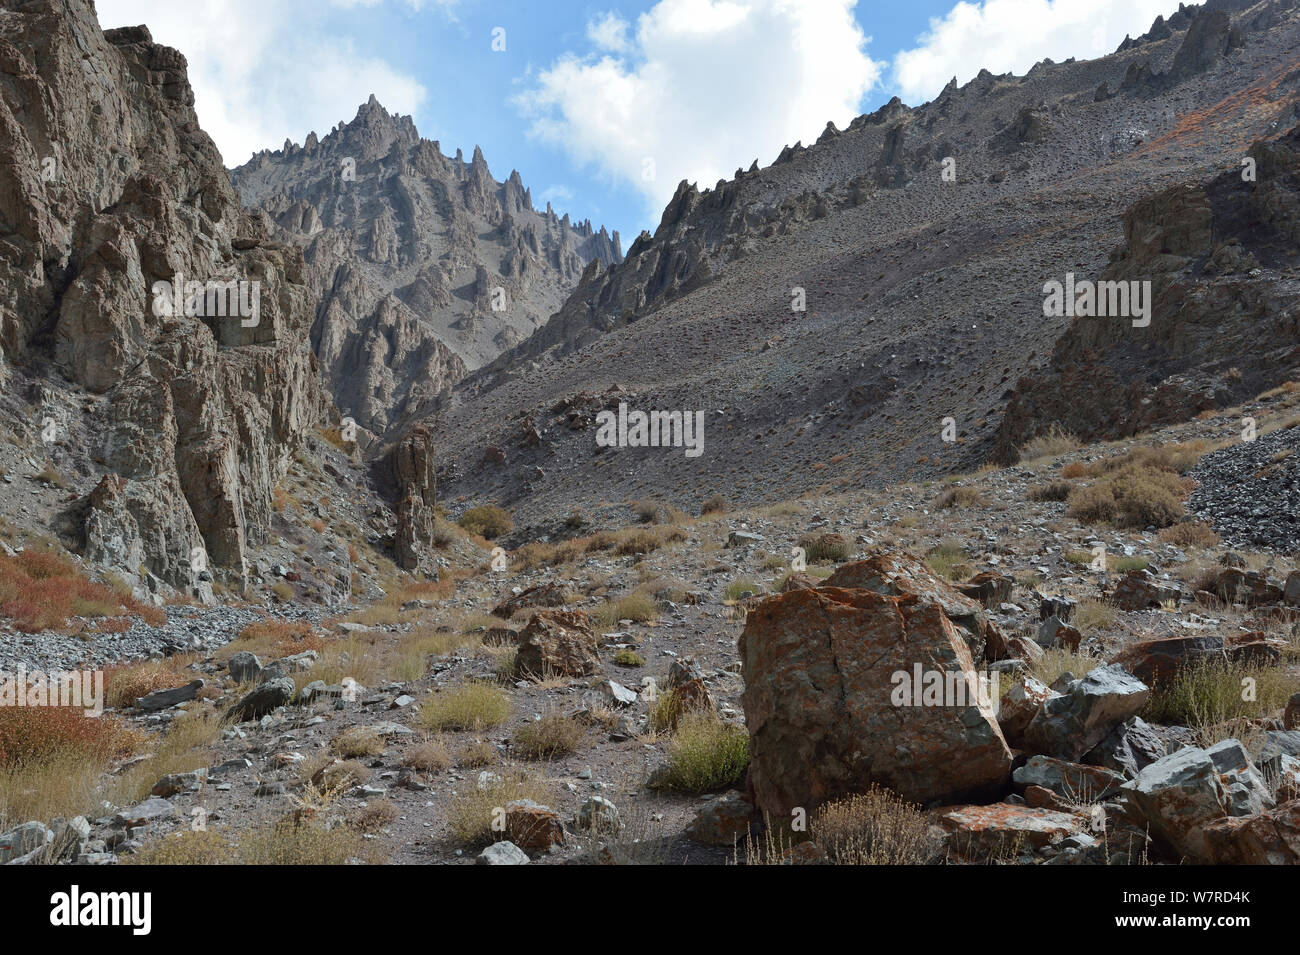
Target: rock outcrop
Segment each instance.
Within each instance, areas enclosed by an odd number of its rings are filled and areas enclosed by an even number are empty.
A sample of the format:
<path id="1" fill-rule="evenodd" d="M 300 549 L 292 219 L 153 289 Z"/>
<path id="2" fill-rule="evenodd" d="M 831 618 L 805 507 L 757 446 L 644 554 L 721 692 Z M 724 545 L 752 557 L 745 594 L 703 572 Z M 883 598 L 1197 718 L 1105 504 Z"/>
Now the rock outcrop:
<path id="1" fill-rule="evenodd" d="M 994 442 L 993 459 L 1011 463 L 1024 442 L 1056 425 L 1086 441 L 1124 438 L 1160 425 L 1191 419 L 1199 412 L 1231 406 L 1300 375 L 1300 290 L 1291 276 L 1291 254 L 1300 239 L 1300 126 L 1275 139 L 1256 142 L 1242 162 L 1205 185 L 1177 185 L 1133 204 L 1124 215 L 1125 243 L 1099 278 L 1105 282 L 1150 283 L 1150 326 L 1136 327 L 1131 317 L 1079 317 L 1057 342 L 1047 367 L 1019 380 Z"/>
<path id="2" fill-rule="evenodd" d="M 304 249 L 307 282 L 318 301 L 311 339 L 336 405 L 362 428 L 378 434 L 404 415 L 428 408 L 469 372 L 529 335 L 558 309 L 591 261 L 607 266 L 622 260 L 618 235 L 535 206 L 517 171 L 497 183 L 477 146 L 471 160 L 443 155 L 438 142 L 421 139 L 410 117 L 391 115 L 372 96 L 351 122 L 339 124 L 322 137 L 258 153 L 230 174 L 246 204 L 266 211 L 284 239 Z"/>
<path id="3" fill-rule="evenodd" d="M 117 565 L 130 579 L 149 573 L 179 588 L 196 589 L 214 569 L 242 582 L 249 546 L 267 537 L 271 519 L 271 493 L 296 447 L 324 413 L 325 401 L 308 338 L 312 307 L 300 250 L 269 240 L 263 219 L 242 209 L 216 149 L 197 123 L 183 55 L 154 42 L 144 26 L 101 31 L 90 2 L 31 2 L 6 12 L 0 46 L 0 161 L 10 172 L 0 190 L 0 340 L 6 357 L 34 368 L 48 358 L 77 386 L 108 398 L 111 414 L 96 457 L 109 476 L 91 501 L 84 532 L 88 551 Z"/>
<path id="4" fill-rule="evenodd" d="M 826 801 L 865 790 L 873 783 L 888 787 L 911 801 L 941 803 L 996 794 L 1009 783 L 1012 759 L 991 706 L 978 691 L 980 684 L 964 632 L 951 622 L 938 602 L 918 595 L 891 596 L 868 590 L 826 586 L 793 591 L 765 600 L 749 614 L 739 646 L 745 687 L 742 699 L 751 741 L 750 781 L 759 811 L 787 820 L 795 807 L 810 810 Z M 937 674 L 951 696 L 915 698 L 910 691 L 916 670 Z"/>

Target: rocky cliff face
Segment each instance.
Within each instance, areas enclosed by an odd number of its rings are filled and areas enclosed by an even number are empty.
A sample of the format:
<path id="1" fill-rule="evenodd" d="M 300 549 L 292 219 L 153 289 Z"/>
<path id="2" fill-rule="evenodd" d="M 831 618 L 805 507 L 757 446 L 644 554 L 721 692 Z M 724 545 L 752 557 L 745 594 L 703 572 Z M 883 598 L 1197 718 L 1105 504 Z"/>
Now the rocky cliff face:
<path id="1" fill-rule="evenodd" d="M 1149 327 L 1136 327 L 1129 318 L 1079 317 L 1057 342 L 1047 367 L 1019 381 L 997 434 L 994 457 L 1013 462 L 1023 442 L 1056 425 L 1087 441 L 1116 439 L 1245 401 L 1274 386 L 1300 376 L 1300 278 L 1296 276 L 1295 255 L 1300 243 L 1300 126 L 1281 137 L 1254 143 L 1241 167 L 1224 172 L 1205 185 L 1187 184 L 1164 190 L 1132 205 L 1124 217 L 1125 242 L 1100 277 L 1103 282 L 1151 282 L 1153 306 Z"/>
<path id="2" fill-rule="evenodd" d="M 211 570 L 243 578 L 248 548 L 268 534 L 271 491 L 298 443 L 323 415 L 327 403 L 308 339 L 313 304 L 299 249 L 269 240 L 265 219 L 242 209 L 215 147 L 197 123 L 183 55 L 153 42 L 144 26 L 102 32 L 88 0 L 36 1 L 0 12 L 0 202 L 0 335 L 10 389 L 39 378 L 39 389 L 81 388 L 94 423 L 63 421 L 58 427 L 88 431 L 89 455 L 104 477 L 83 517 L 86 552 L 110 560 L 132 579 L 156 578 L 178 587 L 204 589 Z"/>
<path id="3" fill-rule="evenodd" d="M 1160 260 L 1107 261 L 1134 226 L 1123 214 L 1158 195 L 1188 182 L 1205 182 L 1238 165 L 1253 141 L 1274 138 L 1300 120 L 1300 63 L 1294 56 L 1300 13 L 1296 0 L 1212 0 L 1154 24 L 1149 35 L 1097 60 L 1038 63 L 1022 76 L 983 71 L 963 87 L 951 82 L 933 101 L 913 108 L 895 101 L 838 129 L 829 125 L 814 144 L 785 146 L 768 167 L 751 166 L 710 188 L 682 183 L 652 236 L 644 233 L 612 268 L 590 265 L 573 295 L 536 335 L 459 383 L 453 403 L 425 419 L 439 449 L 443 497 L 498 500 L 523 520 L 561 514 L 584 502 L 661 496 L 690 509 L 713 491 L 744 502 L 774 501 L 803 490 L 929 479 L 975 469 L 988 458 L 1018 416 L 1045 422 L 1074 413 L 1104 427 L 1134 381 L 1150 387 L 1146 370 L 1128 364 L 1074 407 L 1067 395 L 1039 414 L 1014 405 L 1017 381 L 1035 376 L 1072 323 L 1069 315 L 1044 315 L 1044 283 L 1102 276 L 1109 266 L 1152 283 L 1160 300 L 1145 346 L 1168 349 L 1150 365 L 1158 383 L 1197 352 L 1243 392 L 1262 381 L 1273 344 L 1251 344 L 1244 320 L 1218 335 L 1183 328 L 1162 344 L 1158 327 L 1184 305 L 1167 297 Z M 706 413 L 706 449 L 696 458 L 652 448 L 605 449 L 575 406 L 611 400 L 644 409 L 689 409 Z M 1248 269 L 1218 275 L 1206 316 L 1240 308 L 1271 335 L 1287 334 L 1286 282 L 1294 281 L 1294 263 L 1265 264 L 1257 276 Z M 1170 396 L 1167 414 L 1194 413 L 1199 404 Z M 1177 267 L 1215 252 L 1217 236 L 1202 251 L 1184 253 Z M 1199 394 L 1205 383 L 1191 382 L 1180 393 Z M 1140 396 L 1131 417 L 1148 414 Z"/>
<path id="4" fill-rule="evenodd" d="M 308 283 L 318 300 L 312 340 L 338 407 L 369 431 L 382 432 L 396 419 L 425 408 L 472 370 L 523 339 L 558 309 L 590 261 L 607 266 L 622 260 L 618 236 L 556 215 L 551 209 L 537 210 L 517 171 L 497 183 L 478 147 L 469 162 L 443 155 L 437 142 L 421 139 L 409 117 L 390 115 L 372 96 L 353 119 L 318 139 L 313 132 L 301 146 L 289 142 L 279 151 L 259 153 L 231 174 L 245 203 L 268 211 L 286 238 L 305 250 Z"/>

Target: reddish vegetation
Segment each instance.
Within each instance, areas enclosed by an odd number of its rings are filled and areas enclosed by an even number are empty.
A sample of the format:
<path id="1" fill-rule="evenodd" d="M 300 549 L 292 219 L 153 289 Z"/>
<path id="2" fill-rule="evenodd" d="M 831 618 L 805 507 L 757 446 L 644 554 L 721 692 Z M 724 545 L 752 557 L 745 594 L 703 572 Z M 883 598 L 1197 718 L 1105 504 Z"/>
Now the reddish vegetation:
<path id="1" fill-rule="evenodd" d="M 75 707 L 28 707 L 0 706 L 0 769 L 36 762 L 43 762 L 67 755 L 107 759 L 130 754 L 136 747 L 138 736 L 109 716 L 87 717 L 82 709 Z"/>
<path id="2" fill-rule="evenodd" d="M 54 553 L 27 549 L 14 557 L 0 556 L 0 612 L 11 619 L 16 629 L 28 633 L 66 626 L 72 616 L 97 617 L 118 617 L 136 614 L 155 626 L 166 623 L 166 615 L 159 609 L 138 602 L 128 594 L 91 580 L 72 562 Z"/>
<path id="3" fill-rule="evenodd" d="M 274 641 L 274 650 L 278 656 L 287 656 L 303 652 L 309 649 L 319 651 L 325 646 L 322 637 L 306 622 L 269 619 L 248 624 L 238 634 L 239 640 L 259 640 L 268 639 Z"/>

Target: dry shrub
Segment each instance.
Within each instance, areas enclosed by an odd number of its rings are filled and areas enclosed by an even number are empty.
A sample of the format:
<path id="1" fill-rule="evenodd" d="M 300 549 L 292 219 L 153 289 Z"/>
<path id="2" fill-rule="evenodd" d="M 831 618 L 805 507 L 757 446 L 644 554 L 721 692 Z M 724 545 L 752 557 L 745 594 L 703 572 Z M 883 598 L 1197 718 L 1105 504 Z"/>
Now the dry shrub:
<path id="1" fill-rule="evenodd" d="M 749 763 L 749 736 L 744 728 L 728 724 L 714 716 L 700 713 L 688 713 L 680 718 L 676 732 L 668 746 L 668 762 L 654 777 L 655 788 L 690 794 L 701 794 L 713 791 L 736 782 L 743 774 Z"/>
<path id="2" fill-rule="evenodd" d="M 1084 477 L 1088 472 L 1086 465 L 1081 462 L 1076 461 L 1063 466 L 1060 473 L 1062 479 L 1070 480 Z"/>
<path id="3" fill-rule="evenodd" d="M 515 800 L 529 799 L 544 805 L 553 805 L 555 792 L 543 781 L 534 779 L 520 770 L 504 770 L 491 777 L 481 789 L 473 779 L 462 781 L 460 790 L 455 793 L 447 806 L 447 821 L 453 835 L 461 843 L 473 849 L 486 845 L 503 834 L 494 833 L 492 829 L 494 814 L 508 803 Z"/>
<path id="4" fill-rule="evenodd" d="M 473 682 L 444 690 L 428 697 L 421 708 L 419 719 L 427 729 L 435 731 L 450 730 L 480 730 L 499 725 L 509 717 L 512 707 L 510 696 L 502 689 L 489 683 Z"/>
<path id="5" fill-rule="evenodd" d="M 384 738 L 370 726 L 354 726 L 345 730 L 331 741 L 331 748 L 340 758 L 348 759 L 379 755 L 385 748 Z"/>
<path id="6" fill-rule="evenodd" d="M 1181 477 L 1172 465 L 1184 463 L 1181 452 L 1170 451 L 1165 457 L 1151 455 L 1112 468 L 1103 466 L 1097 483 L 1089 487 L 1077 488 L 1068 497 L 1067 515 L 1085 523 L 1111 522 L 1121 527 L 1143 528 L 1149 526 L 1163 528 L 1181 520 L 1186 512 L 1182 501 L 1191 490 L 1190 483 Z M 1168 468 L 1156 464 L 1162 459 L 1172 463 Z M 1135 449 L 1131 454 L 1139 450 L 1153 451 L 1158 449 Z"/>
<path id="7" fill-rule="evenodd" d="M 440 772 L 449 769 L 453 764 L 451 753 L 445 741 L 439 736 L 429 736 L 410 746 L 403 752 L 401 760 L 403 765 L 424 772 Z"/>
<path id="8" fill-rule="evenodd" d="M 987 506 L 988 502 L 984 495 L 975 488 L 963 486 L 953 486 L 944 491 L 934 500 L 935 507 L 945 509 Z"/>
<path id="9" fill-rule="evenodd" d="M 1160 542 L 1183 548 L 1206 548 L 1215 546 L 1221 542 L 1221 538 L 1208 523 L 1200 521 L 1185 521 L 1160 530 L 1158 537 Z"/>
<path id="10" fill-rule="evenodd" d="M 87 717 L 82 708 L 61 706 L 20 707 L 0 706 L 0 768 L 18 767 L 70 755 L 105 761 L 134 753 L 141 744 L 142 736 L 111 716 Z"/>
<path id="11" fill-rule="evenodd" d="M 582 725 L 573 719 L 556 713 L 547 713 L 540 720 L 527 722 L 517 730 L 512 741 L 513 749 L 525 758 L 549 760 L 569 755 L 577 751 L 585 740 L 585 731 Z"/>
<path id="12" fill-rule="evenodd" d="M 701 505 L 701 516 L 706 516 L 725 512 L 727 507 L 725 499 L 722 494 L 714 494 L 703 501 Z"/>
<path id="13" fill-rule="evenodd" d="M 29 548 L 13 557 L 0 554 L 0 612 L 11 619 L 15 628 L 24 633 L 33 633 L 66 626 L 71 617 L 117 617 L 135 614 L 155 627 L 166 623 L 166 612 L 135 600 L 127 588 L 93 582 L 74 562 L 52 552 Z"/>
<path id="14" fill-rule="evenodd" d="M 468 509 L 458 521 L 459 526 L 470 533 L 491 540 L 508 533 L 513 527 L 513 521 L 509 513 L 497 505 L 489 504 Z"/>
<path id="15" fill-rule="evenodd" d="M 1047 457 L 1053 457 L 1076 450 L 1081 446 L 1079 440 L 1072 434 L 1066 431 L 1056 424 L 1052 424 L 1048 431 L 1035 437 L 1020 448 L 1020 460 L 1024 462 L 1034 461 Z"/>
<path id="16" fill-rule="evenodd" d="M 1073 489 L 1073 485 L 1068 480 L 1054 480 L 1046 483 L 1029 488 L 1026 497 L 1033 502 L 1061 502 L 1066 501 Z"/>
<path id="17" fill-rule="evenodd" d="M 932 861 L 939 847 L 930 831 L 929 821 L 921 808 L 906 801 L 890 791 L 873 785 L 867 792 L 829 803 L 820 808 L 810 822 L 810 834 L 830 863 L 837 865 L 922 865 Z"/>
<path id="18" fill-rule="evenodd" d="M 267 618 L 247 625 L 240 630 L 236 638 L 237 642 L 255 645 L 269 656 L 279 658 L 303 652 L 309 649 L 320 652 L 326 643 L 309 622 Z"/>

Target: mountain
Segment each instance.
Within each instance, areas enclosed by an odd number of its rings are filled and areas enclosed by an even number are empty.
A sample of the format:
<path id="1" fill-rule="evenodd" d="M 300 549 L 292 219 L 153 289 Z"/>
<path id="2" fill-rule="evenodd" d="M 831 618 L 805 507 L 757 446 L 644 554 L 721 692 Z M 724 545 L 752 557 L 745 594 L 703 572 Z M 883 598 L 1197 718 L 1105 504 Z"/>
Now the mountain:
<path id="1" fill-rule="evenodd" d="M 75 488 L 46 515 L 35 492 L 6 487 L 5 512 L 47 522 L 94 561 L 114 567 L 139 590 L 176 588 L 210 597 L 212 573 L 241 586 L 248 572 L 250 548 L 268 539 L 273 516 L 272 491 L 328 404 L 308 338 L 314 308 L 300 249 L 271 240 L 263 217 L 242 208 L 213 143 L 197 123 L 183 55 L 154 41 L 144 26 L 101 31 L 90 2 L 35 0 L 0 11 L 0 162 L 7 171 L 0 194 L 0 337 L 4 351 L 4 421 L 23 463 L 46 458 L 46 475 Z"/>
<path id="2" fill-rule="evenodd" d="M 1153 196 L 1239 170 L 1253 143 L 1277 139 L 1300 119 L 1300 13 L 1294 0 L 1214 1 L 1184 8 L 1114 53 L 1089 61 L 1039 62 L 1024 76 L 983 73 L 959 88 L 954 80 L 934 101 L 912 108 L 896 100 L 840 130 L 830 124 L 815 144 L 786 146 L 771 165 L 738 170 L 734 178 L 704 189 L 683 181 L 653 234 L 644 233 L 607 269 L 593 262 L 561 309 L 530 338 L 460 382 L 449 405 L 424 420 L 439 450 L 444 497 L 493 498 L 538 522 L 591 501 L 660 496 L 688 509 L 713 493 L 751 504 L 812 492 L 930 478 L 974 469 L 993 456 L 1017 382 L 1041 373 L 1072 319 L 1044 313 L 1045 286 L 1071 277 L 1099 279 Z M 596 415 L 623 403 L 646 410 L 705 412 L 705 450 L 698 458 L 660 449 L 602 449 L 596 443 Z M 1236 275 L 1284 313 L 1294 300 L 1295 261 L 1275 254 L 1261 260 L 1267 276 Z M 1152 330 L 1132 345 L 1139 351 L 1186 318 L 1177 297 L 1157 296 Z M 1234 362 L 1250 372 L 1240 389 L 1217 393 L 1215 403 L 1284 377 L 1266 358 Z M 1272 226 L 1282 236 L 1295 224 L 1286 189 L 1260 160 L 1260 188 L 1282 190 Z M 1230 356 L 1232 340 L 1198 338 L 1212 364 Z M 1130 277 L 1153 265 L 1140 255 L 1115 266 Z M 1204 236 L 1197 255 L 1216 255 L 1218 234 Z"/>
<path id="3" fill-rule="evenodd" d="M 301 146 L 286 141 L 281 150 L 260 152 L 230 174 L 246 207 L 263 211 L 275 221 L 280 238 L 304 248 L 307 283 L 317 304 L 311 339 L 336 405 L 365 429 L 381 434 L 396 417 L 428 408 L 467 374 L 532 334 L 563 302 L 590 261 L 609 266 L 622 261 L 619 236 L 557 215 L 550 206 L 537 210 L 517 171 L 502 182 L 495 181 L 479 148 L 467 164 L 458 150 L 454 158 L 443 155 L 438 142 L 420 138 L 410 117 L 390 115 L 372 95 L 350 123 L 340 124 L 319 140 L 313 132 Z"/>

